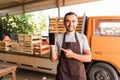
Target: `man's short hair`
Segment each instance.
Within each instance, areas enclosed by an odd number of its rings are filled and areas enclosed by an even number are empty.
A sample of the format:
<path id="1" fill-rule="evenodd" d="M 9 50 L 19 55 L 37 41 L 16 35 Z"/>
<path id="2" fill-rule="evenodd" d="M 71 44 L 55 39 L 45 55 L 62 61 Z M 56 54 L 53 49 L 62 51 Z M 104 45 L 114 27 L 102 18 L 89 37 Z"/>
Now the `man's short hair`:
<path id="1" fill-rule="evenodd" d="M 66 13 L 64 17 L 64 22 L 66 20 L 66 16 L 70 15 L 74 15 L 78 18 L 77 14 L 73 12 L 69 12 L 67 13 Z"/>

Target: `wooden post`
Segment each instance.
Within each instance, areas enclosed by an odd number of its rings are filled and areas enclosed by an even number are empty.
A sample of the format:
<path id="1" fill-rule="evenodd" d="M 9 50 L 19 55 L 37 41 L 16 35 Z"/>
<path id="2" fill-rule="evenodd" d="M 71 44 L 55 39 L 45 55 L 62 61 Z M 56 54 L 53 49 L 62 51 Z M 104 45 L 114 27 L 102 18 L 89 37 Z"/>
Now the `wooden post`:
<path id="1" fill-rule="evenodd" d="M 60 0 L 57 1 L 58 13 L 58 20 L 56 21 L 59 21 L 60 17 Z"/>

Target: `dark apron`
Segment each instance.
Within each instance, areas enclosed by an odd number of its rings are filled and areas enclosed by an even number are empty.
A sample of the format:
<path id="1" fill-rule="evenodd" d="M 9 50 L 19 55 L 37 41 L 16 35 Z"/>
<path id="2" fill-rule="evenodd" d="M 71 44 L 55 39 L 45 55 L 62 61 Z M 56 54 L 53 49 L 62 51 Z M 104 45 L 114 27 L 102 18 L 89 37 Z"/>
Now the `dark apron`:
<path id="1" fill-rule="evenodd" d="M 79 61 L 72 58 L 66 58 L 65 54 L 62 50 L 61 52 L 59 60 L 59 63 L 57 67 L 57 71 L 56 80 L 86 80 L 86 75 L 84 65 L 83 63 Z M 78 41 L 78 39 L 76 35 L 76 32 L 75 35 L 76 42 L 65 42 L 65 33 L 63 39 L 62 48 L 66 49 L 70 49 L 74 52 L 78 54 L 81 54 L 80 50 L 80 46 L 78 45 L 80 45 Z"/>

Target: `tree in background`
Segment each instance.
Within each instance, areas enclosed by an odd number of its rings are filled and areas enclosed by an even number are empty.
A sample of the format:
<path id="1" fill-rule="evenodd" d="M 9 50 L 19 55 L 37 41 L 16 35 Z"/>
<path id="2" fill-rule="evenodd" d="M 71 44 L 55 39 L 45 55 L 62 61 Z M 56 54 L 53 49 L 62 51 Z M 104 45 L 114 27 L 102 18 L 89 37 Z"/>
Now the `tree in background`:
<path id="1" fill-rule="evenodd" d="M 48 29 L 48 24 L 49 26 L 48 21 L 48 17 L 42 13 L 38 12 L 40 13 L 36 12 L 38 13 L 35 12 L 34 14 L 36 14 L 32 17 L 34 21 L 34 22 L 37 27 L 35 27 L 34 33 L 42 33 L 42 31 L 47 31 Z"/>
<path id="2" fill-rule="evenodd" d="M 0 31 L 3 31 L 5 35 L 9 34 L 9 33 L 24 34 L 31 34 L 40 33 L 42 30 L 46 30 L 47 24 L 46 19 L 47 21 L 46 17 L 47 18 L 44 14 L 40 13 L 37 13 L 39 14 L 36 21 L 36 18 L 34 16 L 37 14 L 30 13 L 25 13 L 27 14 L 23 14 L 11 16 L 10 17 L 7 13 L 6 17 L 1 17 L 0 20 Z"/>

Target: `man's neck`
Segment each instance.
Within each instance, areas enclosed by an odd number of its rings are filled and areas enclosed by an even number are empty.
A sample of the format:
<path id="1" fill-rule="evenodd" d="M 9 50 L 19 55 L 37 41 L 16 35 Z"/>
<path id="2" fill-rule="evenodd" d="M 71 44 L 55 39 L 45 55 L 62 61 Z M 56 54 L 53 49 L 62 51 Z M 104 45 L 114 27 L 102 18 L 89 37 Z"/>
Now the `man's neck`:
<path id="1" fill-rule="evenodd" d="M 74 31 L 70 31 L 72 32 L 66 31 L 66 34 L 72 34 L 76 32 Z"/>

